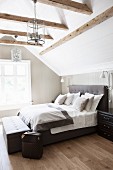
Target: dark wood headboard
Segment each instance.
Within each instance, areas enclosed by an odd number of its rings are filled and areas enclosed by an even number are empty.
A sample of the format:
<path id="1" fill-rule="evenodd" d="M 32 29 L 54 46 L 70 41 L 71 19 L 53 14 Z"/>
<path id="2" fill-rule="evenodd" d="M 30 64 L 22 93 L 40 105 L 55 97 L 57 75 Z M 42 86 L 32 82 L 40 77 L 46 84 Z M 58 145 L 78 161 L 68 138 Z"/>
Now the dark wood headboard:
<path id="1" fill-rule="evenodd" d="M 74 93 L 81 92 L 79 93 L 84 94 L 86 92 L 97 95 L 100 94 L 104 94 L 104 95 L 99 103 L 98 108 L 97 106 L 97 110 L 108 111 L 108 90 L 107 86 L 99 85 L 70 85 L 69 87 L 69 91 L 70 93 Z"/>

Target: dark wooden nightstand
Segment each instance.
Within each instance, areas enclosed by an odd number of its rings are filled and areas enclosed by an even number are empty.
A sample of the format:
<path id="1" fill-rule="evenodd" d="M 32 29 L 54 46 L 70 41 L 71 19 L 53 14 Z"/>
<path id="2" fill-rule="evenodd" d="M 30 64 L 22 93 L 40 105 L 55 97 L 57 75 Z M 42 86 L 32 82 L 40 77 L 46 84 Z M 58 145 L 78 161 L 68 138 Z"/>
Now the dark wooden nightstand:
<path id="1" fill-rule="evenodd" d="M 113 141 L 113 109 L 112 109 L 108 112 L 98 111 L 97 117 L 98 125 L 98 134 L 112 141 Z"/>

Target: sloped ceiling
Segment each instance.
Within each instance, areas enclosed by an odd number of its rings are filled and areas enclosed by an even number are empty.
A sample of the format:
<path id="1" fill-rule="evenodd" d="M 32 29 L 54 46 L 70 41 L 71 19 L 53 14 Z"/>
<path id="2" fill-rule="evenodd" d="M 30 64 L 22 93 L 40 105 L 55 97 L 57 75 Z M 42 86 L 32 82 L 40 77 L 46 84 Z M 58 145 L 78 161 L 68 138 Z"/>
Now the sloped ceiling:
<path id="1" fill-rule="evenodd" d="M 72 75 L 81 73 L 85 72 L 89 72 L 106 69 L 113 69 L 113 17 L 109 19 L 95 27 L 71 40 L 64 44 L 45 54 L 40 56 L 39 53 L 62 38 L 68 34 L 81 26 L 96 16 L 100 14 L 112 6 L 113 6 L 113 0 L 100 0 L 102 1 L 96 0 L 74 0 L 77 2 L 86 3 L 93 12 L 91 15 L 87 15 L 65 10 L 47 5 L 42 4 L 37 2 L 37 18 L 54 22 L 61 23 L 65 24 L 70 29 L 65 31 L 51 28 L 46 28 L 46 33 L 51 35 L 55 40 L 46 40 L 46 44 L 42 47 L 38 47 L 26 46 L 27 49 L 31 52 L 49 67 L 60 76 L 67 75 Z M 32 0 L 13 0 L 15 1 L 9 0 L 0 0 L 0 12 L 5 13 L 22 16 L 30 17 L 34 16 Z M 27 24 L 23 23 L 18 23 L 13 21 L 3 20 L 0 19 L 0 29 L 5 29 L 21 31 L 27 31 Z M 25 37 L 18 37 L 18 40 L 27 41 Z M 0 34 L 0 39 L 5 35 Z"/>

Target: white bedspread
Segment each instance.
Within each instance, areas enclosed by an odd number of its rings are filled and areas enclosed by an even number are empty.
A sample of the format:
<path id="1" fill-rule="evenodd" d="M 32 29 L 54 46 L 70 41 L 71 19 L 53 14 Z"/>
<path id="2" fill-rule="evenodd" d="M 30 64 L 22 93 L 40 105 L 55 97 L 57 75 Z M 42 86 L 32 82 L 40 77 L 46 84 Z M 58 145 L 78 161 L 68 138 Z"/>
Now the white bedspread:
<path id="1" fill-rule="evenodd" d="M 97 111 L 93 112 L 88 112 L 84 110 L 85 111 L 79 112 L 75 110 L 72 112 L 71 111 L 69 115 L 73 118 L 73 120 L 74 124 L 67 125 L 65 126 L 54 128 L 51 129 L 51 134 L 54 134 L 62 132 L 76 129 L 88 127 L 95 126 L 97 125 Z"/>
<path id="2" fill-rule="evenodd" d="M 65 131 L 81 128 L 93 126 L 96 126 L 97 124 L 97 112 L 88 112 L 84 110 L 85 111 L 80 112 L 76 111 L 72 106 L 62 105 L 57 105 L 53 103 L 49 103 L 47 104 L 44 104 L 32 105 L 28 107 L 24 107 L 24 108 L 20 110 L 20 115 L 19 115 L 22 120 L 28 125 L 30 123 L 32 129 L 34 130 L 37 125 L 37 124 L 46 123 L 54 121 L 63 120 L 61 119 L 66 119 L 66 118 L 61 112 L 56 109 L 58 107 L 59 107 L 64 110 L 67 111 L 68 115 L 73 119 L 74 124 L 70 124 L 63 126 L 57 127 L 59 126 L 52 126 L 57 128 L 51 128 L 51 132 L 52 134 L 59 133 Z M 48 107 L 48 105 L 48 104 L 50 105 L 54 107 Z"/>
<path id="3" fill-rule="evenodd" d="M 70 115 L 74 113 L 74 109 L 71 108 L 71 107 L 53 104 L 54 103 L 49 103 L 47 104 L 43 104 L 33 105 L 26 107 L 25 106 L 22 110 L 21 108 L 19 115 L 20 117 L 27 125 L 30 124 L 32 129 L 35 130 L 36 126 L 42 124 L 55 121 L 64 120 L 67 118 L 62 114 L 60 110 L 56 109 L 59 108 L 60 108 L 66 111 L 67 111 L 68 115 Z M 49 105 L 50 107 L 47 106 Z M 56 127 L 58 126 L 53 126 Z"/>

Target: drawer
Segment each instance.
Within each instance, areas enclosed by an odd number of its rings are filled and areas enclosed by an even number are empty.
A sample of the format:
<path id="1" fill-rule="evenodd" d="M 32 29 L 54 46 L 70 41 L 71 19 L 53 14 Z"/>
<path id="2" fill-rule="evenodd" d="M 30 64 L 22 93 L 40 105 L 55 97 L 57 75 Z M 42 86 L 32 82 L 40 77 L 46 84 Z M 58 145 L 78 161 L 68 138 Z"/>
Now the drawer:
<path id="1" fill-rule="evenodd" d="M 109 133 L 101 130 L 98 130 L 98 134 L 103 137 L 105 137 L 105 138 L 110 140 L 113 141 L 113 133 Z"/>
<path id="2" fill-rule="evenodd" d="M 102 122 L 98 124 L 98 129 L 104 130 L 110 132 L 112 132 L 113 134 L 113 126 L 112 125 L 107 123 L 102 123 Z"/>
<path id="3" fill-rule="evenodd" d="M 111 116 L 110 116 L 103 114 L 99 113 L 98 116 L 98 121 L 100 122 L 104 121 L 105 122 L 109 122 L 113 124 L 113 117 Z"/>

